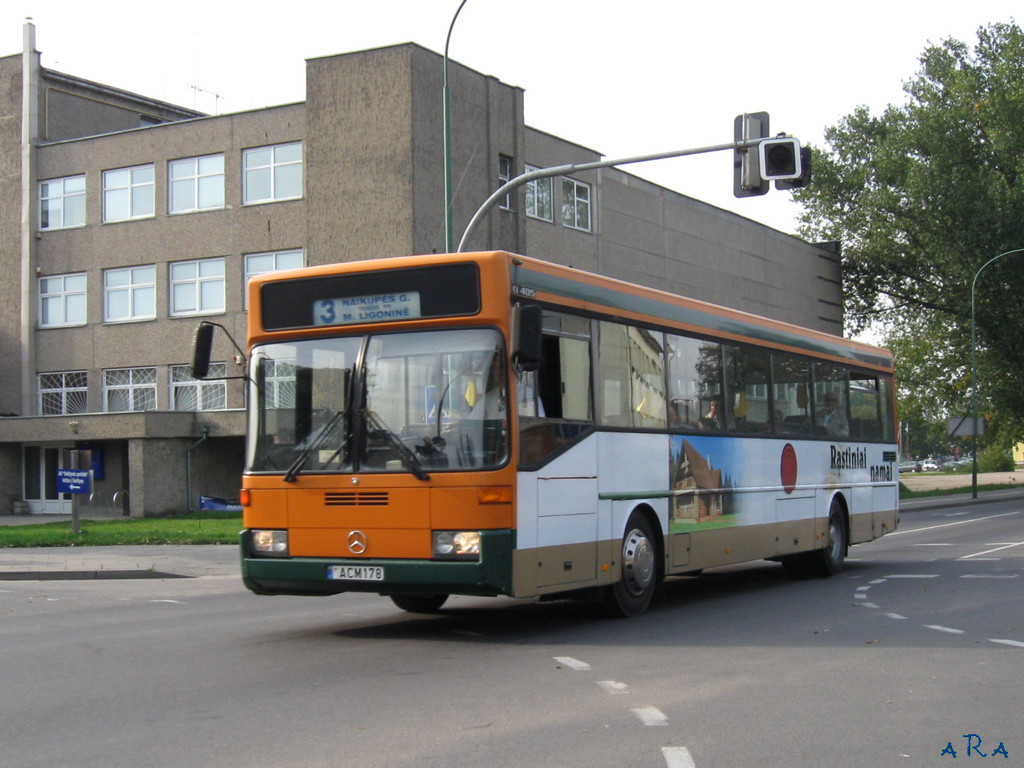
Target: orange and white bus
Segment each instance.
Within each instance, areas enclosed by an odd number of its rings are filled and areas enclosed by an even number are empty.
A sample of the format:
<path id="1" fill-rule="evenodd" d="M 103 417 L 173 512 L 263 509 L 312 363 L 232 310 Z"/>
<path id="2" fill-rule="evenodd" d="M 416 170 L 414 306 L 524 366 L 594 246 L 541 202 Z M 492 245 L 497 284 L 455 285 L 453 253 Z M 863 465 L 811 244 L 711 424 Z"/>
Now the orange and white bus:
<path id="1" fill-rule="evenodd" d="M 262 275 L 250 281 L 248 332 L 249 421 L 243 489 L 242 569 L 245 585 L 258 594 L 380 593 L 408 611 L 435 611 L 451 594 L 540 598 L 573 593 L 604 596 L 613 612 L 628 616 L 644 612 L 663 578 L 760 558 L 778 560 L 788 569 L 829 574 L 840 570 L 849 545 L 878 538 L 898 525 L 893 357 L 883 349 L 513 254 L 490 252 L 359 261 Z"/>

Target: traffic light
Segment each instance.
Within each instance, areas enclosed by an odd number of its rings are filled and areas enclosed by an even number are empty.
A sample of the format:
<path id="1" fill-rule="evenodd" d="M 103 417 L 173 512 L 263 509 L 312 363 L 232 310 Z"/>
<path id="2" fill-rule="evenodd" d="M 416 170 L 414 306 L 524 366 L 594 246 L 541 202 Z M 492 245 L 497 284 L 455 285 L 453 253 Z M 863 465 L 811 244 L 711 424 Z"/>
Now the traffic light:
<path id="1" fill-rule="evenodd" d="M 760 169 L 760 158 L 757 146 L 734 149 L 734 196 L 741 197 L 763 195 L 769 191 L 769 182 L 763 178 Z M 739 115 L 734 119 L 734 142 L 743 142 L 765 138 L 769 135 L 769 116 L 766 111 Z"/>
<path id="2" fill-rule="evenodd" d="M 775 186 L 777 190 L 784 190 L 805 187 L 810 182 L 811 176 L 811 149 L 808 147 L 801 147 L 799 156 L 801 172 L 799 178 L 785 179 L 779 179 L 775 181 Z"/>
<path id="3" fill-rule="evenodd" d="M 758 147 L 760 167 L 760 175 L 765 181 L 799 179 L 802 173 L 801 164 L 801 147 L 798 139 L 786 137 L 782 138 L 767 139 L 761 142 Z"/>

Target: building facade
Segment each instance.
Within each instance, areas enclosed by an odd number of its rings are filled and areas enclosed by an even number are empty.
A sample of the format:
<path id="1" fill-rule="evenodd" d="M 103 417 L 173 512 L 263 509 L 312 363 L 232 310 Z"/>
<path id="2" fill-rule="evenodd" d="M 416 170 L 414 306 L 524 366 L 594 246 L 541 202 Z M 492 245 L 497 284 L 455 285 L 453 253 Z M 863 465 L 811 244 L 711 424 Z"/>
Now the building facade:
<path id="1" fill-rule="evenodd" d="M 74 501 L 86 514 L 161 515 L 197 508 L 200 495 L 234 497 L 244 461 L 245 393 L 240 378 L 195 381 L 188 373 L 192 334 L 200 319 L 217 322 L 242 345 L 246 321 L 245 285 L 251 275 L 292 267 L 444 250 L 442 133 L 442 58 L 413 43 L 307 61 L 305 102 L 214 117 L 43 68 L 32 25 L 26 24 L 22 54 L 0 58 L 0 297 L 0 344 L 7 364 L 0 371 L 0 512 L 67 513 Z M 838 334 L 843 327 L 839 256 L 826 246 L 816 246 L 612 168 L 532 182 L 501 201 L 476 231 L 468 248 L 510 250 Z M 455 240 L 483 201 L 504 181 L 530 169 L 600 160 L 600 153 L 524 125 L 524 90 L 451 62 Z M 93 493 L 73 498 L 57 488 L 57 470 L 84 462 L 95 471 Z M 218 333 L 214 375 L 240 376 L 242 354 Z"/>

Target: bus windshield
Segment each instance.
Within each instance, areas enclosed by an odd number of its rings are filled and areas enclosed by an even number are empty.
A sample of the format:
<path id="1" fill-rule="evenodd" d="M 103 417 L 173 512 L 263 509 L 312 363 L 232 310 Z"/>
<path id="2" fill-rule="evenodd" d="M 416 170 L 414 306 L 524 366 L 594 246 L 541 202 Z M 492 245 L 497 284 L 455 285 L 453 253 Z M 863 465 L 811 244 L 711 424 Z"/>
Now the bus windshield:
<path id="1" fill-rule="evenodd" d="M 252 351 L 248 470 L 255 472 L 283 472 L 290 482 L 300 473 L 395 472 L 428 479 L 428 472 L 493 468 L 504 464 L 508 459 L 507 378 L 503 340 L 495 329 L 482 328 L 313 339 L 263 345 Z"/>

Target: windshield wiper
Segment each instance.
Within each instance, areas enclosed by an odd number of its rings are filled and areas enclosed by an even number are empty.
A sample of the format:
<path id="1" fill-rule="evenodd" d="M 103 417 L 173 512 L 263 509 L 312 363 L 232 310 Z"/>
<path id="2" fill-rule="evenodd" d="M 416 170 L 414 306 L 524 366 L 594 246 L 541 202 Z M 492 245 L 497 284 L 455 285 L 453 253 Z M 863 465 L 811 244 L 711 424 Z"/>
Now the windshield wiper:
<path id="1" fill-rule="evenodd" d="M 334 414 L 322 427 L 306 448 L 302 451 L 289 467 L 283 478 L 285 482 L 294 483 L 302 467 L 313 453 L 321 448 L 335 428 L 345 416 L 347 409 L 343 409 Z"/>
<path id="2" fill-rule="evenodd" d="M 378 432 L 395 451 L 405 468 L 419 480 L 429 480 L 430 476 L 423 468 L 421 463 L 412 451 L 389 428 L 374 411 L 367 408 L 363 411 L 365 420 Z"/>

